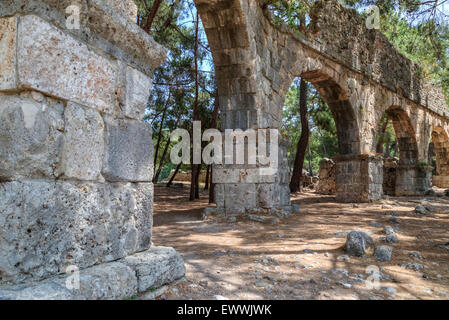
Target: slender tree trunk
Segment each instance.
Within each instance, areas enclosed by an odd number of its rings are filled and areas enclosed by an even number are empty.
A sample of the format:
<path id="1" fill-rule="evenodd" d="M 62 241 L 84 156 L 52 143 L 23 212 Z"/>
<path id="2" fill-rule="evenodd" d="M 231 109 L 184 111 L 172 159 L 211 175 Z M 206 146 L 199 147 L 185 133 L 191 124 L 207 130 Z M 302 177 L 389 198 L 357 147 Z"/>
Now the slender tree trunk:
<path id="1" fill-rule="evenodd" d="M 169 138 L 164 149 L 159 165 L 153 180 L 153 183 L 157 183 L 158 180 L 164 164 L 165 163 L 165 159 L 171 142 L 171 139 Z"/>
<path id="2" fill-rule="evenodd" d="M 211 127 L 212 128 L 216 129 L 217 127 L 218 119 L 219 107 L 219 99 L 218 90 L 216 93 L 214 104 L 214 108 Z M 209 199 L 209 204 L 211 204 L 215 202 L 215 185 L 213 182 L 213 166 L 211 166 L 210 171 L 210 178 Z"/>
<path id="3" fill-rule="evenodd" d="M 198 118 L 199 91 L 199 85 L 198 62 L 198 58 L 199 36 L 199 14 L 197 9 L 195 28 L 195 41 L 194 52 L 195 74 L 195 100 L 193 110 L 193 121 L 196 121 Z M 191 180 L 190 195 L 189 200 L 194 202 L 196 196 L 197 178 L 196 165 L 193 164 L 193 155 L 190 161 L 192 161 L 191 168 Z M 193 131 L 193 124 L 192 126 L 192 133 Z"/>
<path id="4" fill-rule="evenodd" d="M 206 172 L 205 185 L 204 190 L 208 190 L 209 188 L 209 180 L 211 165 L 208 165 L 207 168 Z"/>
<path id="5" fill-rule="evenodd" d="M 197 165 L 195 181 L 195 199 L 199 199 L 200 198 L 199 183 L 199 178 L 201 173 L 202 165 Z"/>
<path id="6" fill-rule="evenodd" d="M 151 28 L 154 21 L 154 19 L 159 9 L 160 5 L 162 2 L 162 0 L 155 0 L 151 11 L 144 29 L 147 33 L 151 33 Z"/>
<path id="7" fill-rule="evenodd" d="M 290 189 L 292 193 L 300 191 L 300 186 L 305 156 L 309 140 L 310 131 L 309 127 L 307 111 L 307 101 L 308 89 L 307 84 L 302 78 L 301 81 L 299 91 L 299 103 L 301 122 L 301 134 L 300 138 L 298 142 L 297 149 L 292 176 L 290 184 Z"/>
<path id="8" fill-rule="evenodd" d="M 171 187 L 172 184 L 176 176 L 179 171 L 182 164 L 182 162 L 179 164 L 178 164 L 175 170 L 175 171 L 170 179 L 167 184 L 166 187 Z"/>
<path id="9" fill-rule="evenodd" d="M 393 157 L 395 158 L 397 155 L 399 151 L 399 144 L 397 139 L 396 138 L 394 148 L 394 152 Z"/>
<path id="10" fill-rule="evenodd" d="M 390 137 L 390 133 L 386 133 L 386 142 L 384 156 L 385 158 L 389 158 L 391 153 L 391 149 L 390 151 L 391 146 Z"/>
<path id="11" fill-rule="evenodd" d="M 162 115 L 161 122 L 158 134 L 158 138 L 155 151 L 154 160 L 154 164 L 155 166 L 157 162 L 157 158 L 159 153 L 160 145 L 162 138 L 162 132 L 165 120 L 166 114 L 168 107 L 169 101 L 171 97 L 170 94 L 169 96 L 166 103 L 164 107 L 164 110 Z"/>
<path id="12" fill-rule="evenodd" d="M 310 176 L 313 177 L 313 169 L 312 160 L 312 156 L 310 144 L 309 142 L 308 147 L 308 156 L 309 172 Z"/>
<path id="13" fill-rule="evenodd" d="M 320 135 L 322 143 L 324 155 L 325 159 L 326 158 L 330 157 L 328 155 L 327 149 L 325 144 L 325 140 L 320 128 L 318 126 L 318 131 Z"/>

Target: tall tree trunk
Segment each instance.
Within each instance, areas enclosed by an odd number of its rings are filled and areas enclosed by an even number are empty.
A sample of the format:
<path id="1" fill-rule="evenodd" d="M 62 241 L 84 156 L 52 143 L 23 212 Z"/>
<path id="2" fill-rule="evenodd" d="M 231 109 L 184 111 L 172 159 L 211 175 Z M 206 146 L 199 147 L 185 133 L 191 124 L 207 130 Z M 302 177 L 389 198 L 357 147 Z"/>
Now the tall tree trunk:
<path id="1" fill-rule="evenodd" d="M 217 129 L 218 118 L 219 108 L 220 107 L 219 103 L 219 99 L 218 90 L 217 90 L 214 103 L 214 107 L 212 119 L 211 128 Z M 210 178 L 209 199 L 209 204 L 211 204 L 215 202 L 215 185 L 213 182 L 213 166 L 211 166 L 210 173 Z"/>
<path id="2" fill-rule="evenodd" d="M 200 198 L 199 183 L 199 177 L 201 173 L 202 165 L 197 165 L 195 181 L 195 199 L 199 199 Z"/>
<path id="3" fill-rule="evenodd" d="M 290 184 L 290 189 L 292 193 L 300 191 L 300 186 L 305 156 L 309 140 L 310 130 L 308 121 L 307 108 L 307 100 L 308 90 L 307 83 L 302 79 L 301 79 L 299 91 L 299 105 L 301 121 L 301 134 L 300 138 L 298 142 L 297 149 L 292 176 Z"/>
<path id="4" fill-rule="evenodd" d="M 158 152 L 159 154 L 160 145 L 162 138 L 162 132 L 164 124 L 167 111 L 170 98 L 171 98 L 171 95 L 169 94 L 168 98 L 164 107 L 164 110 L 162 115 L 161 122 L 158 134 L 158 138 L 155 151 L 154 160 L 154 164 L 155 166 L 157 162 Z"/>
<path id="5" fill-rule="evenodd" d="M 167 184 L 166 187 L 170 187 L 172 184 L 176 176 L 179 171 L 182 164 L 182 162 L 178 164 L 175 170 L 175 171 L 170 179 Z"/>
<path id="6" fill-rule="evenodd" d="M 308 156 L 309 172 L 310 176 L 313 177 L 313 169 L 312 160 L 312 156 L 310 144 L 309 142 L 308 147 Z"/>
<path id="7" fill-rule="evenodd" d="M 197 9 L 195 28 L 195 41 L 194 52 L 195 74 L 195 100 L 193 110 L 193 121 L 196 121 L 198 118 L 199 91 L 199 81 L 198 62 L 198 58 L 199 36 L 199 13 Z M 191 166 L 191 180 L 190 195 L 189 200 L 194 202 L 196 196 L 197 178 L 196 165 L 193 164 L 193 155 L 190 161 L 192 161 Z M 192 134 L 193 132 L 193 124 L 192 126 Z M 193 138 L 193 133 L 192 136 Z"/>
<path id="8" fill-rule="evenodd" d="M 208 190 L 209 188 L 209 181 L 211 180 L 209 180 L 211 165 L 208 165 L 207 168 L 206 172 L 205 185 L 204 190 Z"/>
<path id="9" fill-rule="evenodd" d="M 395 141 L 394 148 L 394 152 L 393 157 L 395 158 L 397 155 L 399 151 L 399 144 L 397 138 Z"/>
<path id="10" fill-rule="evenodd" d="M 162 2 L 162 0 L 155 0 L 151 11 L 144 29 L 147 33 L 151 33 L 151 28 L 154 21 L 154 19 L 159 9 L 160 5 Z"/>
<path id="11" fill-rule="evenodd" d="M 384 156 L 385 158 L 389 158 L 391 153 L 391 149 L 390 151 L 391 146 L 390 137 L 390 133 L 387 132 L 386 135 L 386 142 Z"/>
<path id="12" fill-rule="evenodd" d="M 153 183 L 157 183 L 158 180 L 163 167 L 168 150 L 169 147 L 171 142 L 171 139 L 169 138 L 165 146 L 160 162 L 157 170 L 155 175 L 153 179 Z"/>
<path id="13" fill-rule="evenodd" d="M 322 144 L 323 149 L 324 157 L 327 158 L 329 157 L 325 143 L 325 140 L 320 128 L 318 126 L 318 131 L 321 138 Z"/>
<path id="14" fill-rule="evenodd" d="M 379 140 L 377 145 L 376 148 L 376 152 L 380 154 L 381 154 L 385 151 L 384 150 L 383 146 L 385 141 L 384 140 L 385 133 L 389 122 L 389 118 L 387 118 L 384 122 L 379 132 L 378 133 Z"/>

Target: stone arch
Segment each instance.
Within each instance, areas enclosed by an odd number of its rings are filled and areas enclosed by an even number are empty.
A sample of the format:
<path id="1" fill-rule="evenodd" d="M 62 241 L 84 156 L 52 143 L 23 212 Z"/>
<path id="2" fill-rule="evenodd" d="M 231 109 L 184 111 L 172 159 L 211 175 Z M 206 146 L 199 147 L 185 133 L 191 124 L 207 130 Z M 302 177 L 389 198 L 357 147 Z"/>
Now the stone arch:
<path id="1" fill-rule="evenodd" d="M 360 137 L 359 128 L 356 115 L 352 106 L 349 100 L 349 96 L 345 90 L 333 79 L 321 71 L 309 71 L 301 73 L 300 77 L 308 81 L 318 90 L 324 101 L 328 104 L 334 119 L 336 125 L 339 148 L 340 155 L 354 155 L 360 153 Z"/>
<path id="2" fill-rule="evenodd" d="M 418 165 L 418 147 L 415 130 L 410 118 L 406 111 L 399 106 L 392 106 L 386 110 L 386 113 L 392 121 L 396 136 L 399 144 L 400 158 L 400 165 Z"/>

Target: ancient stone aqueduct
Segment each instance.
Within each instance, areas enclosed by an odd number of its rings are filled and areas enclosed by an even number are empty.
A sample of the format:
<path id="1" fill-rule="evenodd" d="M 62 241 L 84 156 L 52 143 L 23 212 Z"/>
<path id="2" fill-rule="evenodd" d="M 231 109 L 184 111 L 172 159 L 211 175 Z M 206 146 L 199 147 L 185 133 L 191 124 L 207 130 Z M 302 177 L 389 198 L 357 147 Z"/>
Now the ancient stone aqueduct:
<path id="1" fill-rule="evenodd" d="M 151 237 L 153 194 L 152 132 L 150 126 L 142 121 L 152 84 L 153 71 L 165 60 L 166 51 L 135 24 L 137 12 L 132 0 L 1 0 L 0 9 L 0 299 L 50 298 L 54 299 L 95 298 L 104 299 L 125 298 L 183 277 L 185 271 L 182 260 L 173 249 L 152 246 Z M 416 66 L 396 51 L 380 32 L 366 29 L 364 20 L 353 11 L 345 9 L 334 0 L 321 1 L 313 8 L 306 38 L 300 38 L 287 30 L 272 25 L 269 12 L 256 0 L 196 0 L 213 54 L 219 91 L 223 129 L 279 128 L 284 97 L 295 77 L 303 77 L 317 88 L 330 107 L 337 126 L 340 154 L 337 158 L 337 200 L 353 202 L 365 202 L 379 199 L 383 193 L 383 160 L 375 151 L 377 129 L 384 113 L 391 117 L 400 145 L 400 159 L 395 190 L 397 195 L 419 195 L 434 185 L 449 188 L 449 111 L 439 87 L 420 80 Z M 284 151 L 280 153 L 281 167 L 274 177 L 261 176 L 257 166 L 217 166 L 215 170 L 217 211 L 227 215 L 290 209 L 287 164 Z M 68 29 L 66 8 L 75 2 L 80 5 L 81 29 Z M 437 176 L 433 176 L 426 162 L 431 137 L 434 141 L 437 157 Z M 80 271 L 80 287 L 69 287 L 75 273 L 66 273 L 68 266 Z"/>

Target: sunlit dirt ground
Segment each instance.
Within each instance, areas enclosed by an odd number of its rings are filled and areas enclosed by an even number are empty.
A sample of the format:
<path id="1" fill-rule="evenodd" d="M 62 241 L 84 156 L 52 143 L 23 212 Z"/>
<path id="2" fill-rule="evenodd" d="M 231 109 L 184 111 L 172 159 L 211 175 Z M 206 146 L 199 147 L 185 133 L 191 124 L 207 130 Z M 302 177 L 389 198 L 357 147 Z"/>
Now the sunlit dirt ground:
<path id="1" fill-rule="evenodd" d="M 186 183 L 184 188 L 155 187 L 155 196 L 153 240 L 155 245 L 174 247 L 184 258 L 187 270 L 186 279 L 168 287 L 158 299 L 215 299 L 219 298 L 236 299 L 449 299 L 449 246 L 439 245 L 449 240 L 449 198 L 439 197 L 426 197 L 437 211 L 424 215 L 414 214 L 414 208 L 425 198 L 392 198 L 374 203 L 357 205 L 336 203 L 334 197 L 318 195 L 311 191 L 292 196 L 292 202 L 300 206 L 302 213 L 283 220 L 276 225 L 267 225 L 241 220 L 231 223 L 223 219 L 213 218 L 202 221 L 202 211 L 207 205 L 207 192 L 203 192 L 199 201 L 188 202 L 189 187 Z M 345 231 L 360 230 L 371 234 L 377 245 L 384 244 L 378 239 L 384 235 L 383 226 L 398 226 L 398 244 L 389 244 L 394 248 L 391 262 L 378 262 L 371 254 L 365 258 L 347 257 L 343 249 L 346 238 Z M 383 277 L 378 283 L 364 280 L 371 279 L 368 270 L 377 268 Z M 399 211 L 398 223 L 389 222 L 392 211 Z M 418 271 L 405 267 L 408 263 L 426 266 Z M 411 256 L 411 252 L 419 252 L 421 259 Z M 373 221 L 381 223 L 382 227 L 370 226 Z"/>

